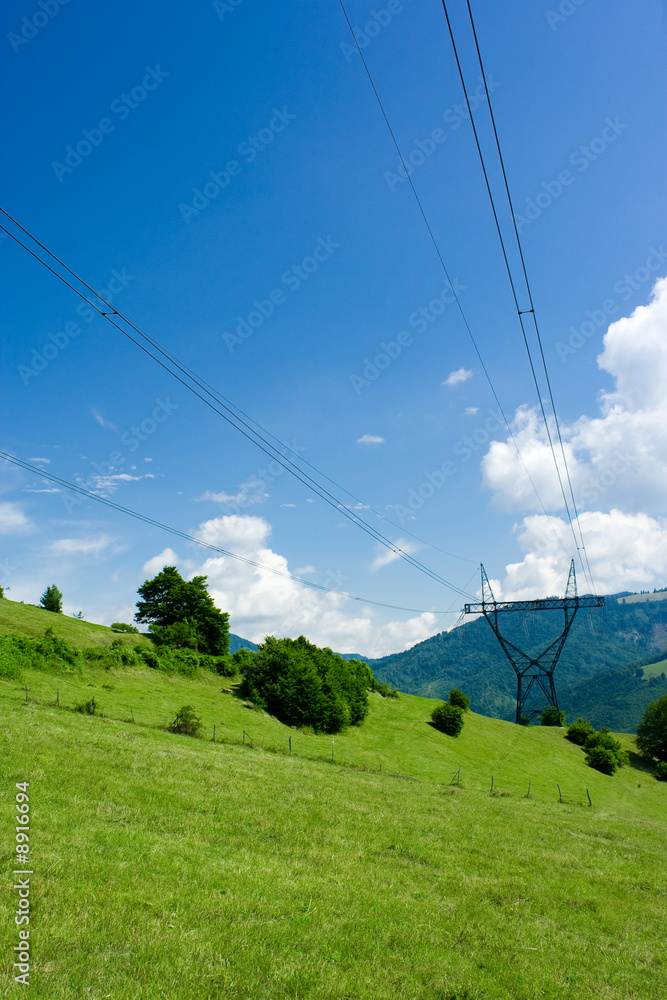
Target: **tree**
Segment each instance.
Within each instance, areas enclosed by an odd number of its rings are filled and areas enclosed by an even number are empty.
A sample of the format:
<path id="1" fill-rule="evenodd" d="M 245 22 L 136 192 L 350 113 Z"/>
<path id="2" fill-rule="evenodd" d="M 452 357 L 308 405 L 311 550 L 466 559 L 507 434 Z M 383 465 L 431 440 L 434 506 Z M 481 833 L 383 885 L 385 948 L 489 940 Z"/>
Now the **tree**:
<path id="1" fill-rule="evenodd" d="M 464 710 L 460 707 L 448 703 L 444 703 L 436 707 L 431 714 L 431 719 L 435 728 L 451 736 L 458 736 L 463 728 L 464 720 Z"/>
<path id="2" fill-rule="evenodd" d="M 302 636 L 295 640 L 287 638 L 279 639 L 268 635 L 256 652 L 246 656 L 234 654 L 234 658 L 244 676 L 244 693 L 258 705 L 288 725 L 312 726 L 314 730 L 335 734 L 350 725 L 360 725 L 368 711 L 368 687 L 372 674 L 367 665 L 359 660 L 346 660 L 326 648 L 319 648 Z"/>
<path id="3" fill-rule="evenodd" d="M 450 690 L 449 697 L 449 703 L 454 706 L 461 708 L 464 712 L 469 710 L 470 702 L 470 698 L 458 689 L 454 688 Z"/>
<path id="4" fill-rule="evenodd" d="M 61 592 L 55 584 L 46 588 L 45 592 L 41 595 L 40 603 L 46 610 L 57 613 L 62 613 L 62 602 L 63 596 Z"/>
<path id="5" fill-rule="evenodd" d="M 138 634 L 139 630 L 134 626 L 130 624 L 119 622 L 114 622 L 111 626 L 111 630 L 117 633 L 129 633 Z"/>
<path id="6" fill-rule="evenodd" d="M 622 749 L 621 743 L 613 736 L 608 728 L 601 728 L 599 732 L 594 731 L 587 737 L 584 747 L 586 753 L 585 762 L 590 766 L 606 774 L 613 774 L 618 767 L 622 767 L 629 763 L 628 755 Z"/>
<path id="7" fill-rule="evenodd" d="M 544 726 L 548 726 L 561 727 L 565 725 L 565 711 L 559 711 L 554 704 L 546 707 L 538 717 L 540 724 Z"/>
<path id="8" fill-rule="evenodd" d="M 667 762 L 667 694 L 649 704 L 644 713 L 643 718 L 637 729 L 636 744 L 642 756 L 648 759 L 656 758 L 660 762 Z"/>
<path id="9" fill-rule="evenodd" d="M 201 736 L 202 722 L 200 717 L 196 715 L 195 710 L 192 705 L 184 705 L 178 711 L 175 718 L 168 727 L 168 730 L 173 733 L 191 736 L 197 738 Z"/>
<path id="10" fill-rule="evenodd" d="M 208 592 L 205 576 L 198 576 L 189 581 L 183 579 L 175 566 L 165 566 L 161 572 L 151 580 L 146 580 L 138 590 L 141 599 L 136 605 L 135 621 L 149 623 L 149 629 L 156 642 L 173 646 L 190 648 L 213 655 L 226 656 L 229 650 L 229 614 L 219 611 Z"/>
<path id="11" fill-rule="evenodd" d="M 566 732 L 566 739 L 579 746 L 584 746 L 588 738 L 595 733 L 595 729 L 588 720 L 579 717 L 575 722 L 571 723 Z"/>

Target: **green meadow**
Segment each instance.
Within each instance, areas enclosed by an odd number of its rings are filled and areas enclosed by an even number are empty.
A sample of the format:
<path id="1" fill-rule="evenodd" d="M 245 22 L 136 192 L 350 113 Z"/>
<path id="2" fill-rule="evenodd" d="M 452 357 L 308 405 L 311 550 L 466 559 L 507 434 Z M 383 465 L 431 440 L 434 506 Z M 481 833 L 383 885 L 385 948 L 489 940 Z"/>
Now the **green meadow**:
<path id="1" fill-rule="evenodd" d="M 244 704 L 232 681 L 206 672 L 190 679 L 145 668 L 116 667 L 67 672 L 25 670 L 22 680 L 0 680 L 2 767 L 2 995 L 49 998 L 309 1000 L 469 1000 L 594 998 L 664 998 L 667 967 L 665 928 L 667 917 L 667 788 L 631 753 L 632 765 L 610 778 L 590 769 L 560 729 L 518 727 L 469 712 L 459 738 L 444 737 L 427 723 L 435 701 L 402 694 L 397 701 L 374 694 L 366 723 L 334 738 L 291 729 Z M 17 942 L 14 839 L 16 782 L 30 781 L 31 963 L 29 988 L 13 982 L 12 949 Z M 173 735 L 164 729 L 185 703 L 193 704 L 204 724 L 202 740 Z M 94 626 L 42 612 L 93 637 Z M 93 699 L 103 716 L 70 710 Z M 105 645 L 117 637 L 104 628 L 95 641 Z M 627 749 L 633 750 L 633 737 L 620 736 Z"/>

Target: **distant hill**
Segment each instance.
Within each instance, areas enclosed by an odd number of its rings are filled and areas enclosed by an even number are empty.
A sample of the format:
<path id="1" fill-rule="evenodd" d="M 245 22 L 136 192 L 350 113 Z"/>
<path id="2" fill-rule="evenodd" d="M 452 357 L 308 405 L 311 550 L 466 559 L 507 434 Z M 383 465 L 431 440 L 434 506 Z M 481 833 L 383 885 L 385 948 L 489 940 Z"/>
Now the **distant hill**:
<path id="1" fill-rule="evenodd" d="M 259 648 L 258 645 L 250 641 L 232 633 L 230 633 L 230 653 L 234 653 L 239 649 L 247 649 L 252 651 L 256 651 Z"/>
<path id="2" fill-rule="evenodd" d="M 659 660 L 667 648 L 667 604 L 661 600 L 621 604 L 618 599 L 625 595 L 611 595 L 603 609 L 580 612 L 575 620 L 555 674 L 557 689 L 568 715 L 596 715 L 597 724 L 613 725 L 619 731 L 634 732 L 646 706 L 667 690 L 660 679 L 652 688 L 649 677 L 633 679 L 634 670 L 626 669 Z M 474 709 L 482 714 L 504 719 L 514 719 L 516 700 L 516 677 L 485 619 L 479 618 L 448 633 L 440 633 L 404 652 L 368 661 L 378 678 L 406 692 L 424 696 L 446 698 L 451 687 L 459 687 L 469 695 Z M 560 629 L 563 615 L 554 611 L 507 616 L 508 636 L 523 650 L 534 653 L 546 647 Z M 542 707 L 539 701 L 529 707 Z"/>

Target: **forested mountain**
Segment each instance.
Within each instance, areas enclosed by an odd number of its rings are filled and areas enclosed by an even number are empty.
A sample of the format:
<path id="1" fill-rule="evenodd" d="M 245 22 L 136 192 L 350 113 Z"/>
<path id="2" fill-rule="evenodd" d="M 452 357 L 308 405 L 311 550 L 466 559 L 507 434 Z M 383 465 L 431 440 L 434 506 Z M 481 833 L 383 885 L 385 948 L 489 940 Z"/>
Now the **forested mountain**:
<path id="1" fill-rule="evenodd" d="M 667 601 L 650 601 L 627 604 L 618 603 L 619 594 L 607 597 L 605 608 L 579 611 L 556 669 L 555 678 L 559 699 L 570 718 L 585 714 L 596 725 L 608 725 L 618 731 L 634 731 L 646 706 L 667 691 L 667 683 L 659 677 L 653 679 L 634 677 L 635 666 L 661 659 L 667 649 Z M 479 618 L 450 632 L 440 633 L 404 652 L 368 661 L 377 677 L 405 692 L 432 697 L 447 697 L 451 687 L 458 687 L 470 695 L 472 710 L 494 717 L 513 720 L 516 706 L 516 676 L 486 621 Z M 534 654 L 545 648 L 559 633 L 564 618 L 561 612 L 530 612 L 501 615 L 500 622 L 509 639 L 526 652 Z M 536 700 L 527 707 L 542 707 L 544 699 L 536 691 Z"/>

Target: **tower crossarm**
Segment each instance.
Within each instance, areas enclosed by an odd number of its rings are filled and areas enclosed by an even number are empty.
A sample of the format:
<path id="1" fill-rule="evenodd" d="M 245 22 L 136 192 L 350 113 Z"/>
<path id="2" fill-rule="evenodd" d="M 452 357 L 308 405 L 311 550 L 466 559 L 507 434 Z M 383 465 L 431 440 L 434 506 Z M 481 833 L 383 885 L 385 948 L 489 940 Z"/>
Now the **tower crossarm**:
<path id="1" fill-rule="evenodd" d="M 589 595 L 580 597 L 564 598 L 550 598 L 528 601 L 509 601 L 505 602 L 487 601 L 464 604 L 464 614 L 489 613 L 544 610 L 573 610 L 581 608 L 592 608 L 604 606 L 605 601 L 604 597 Z"/>

